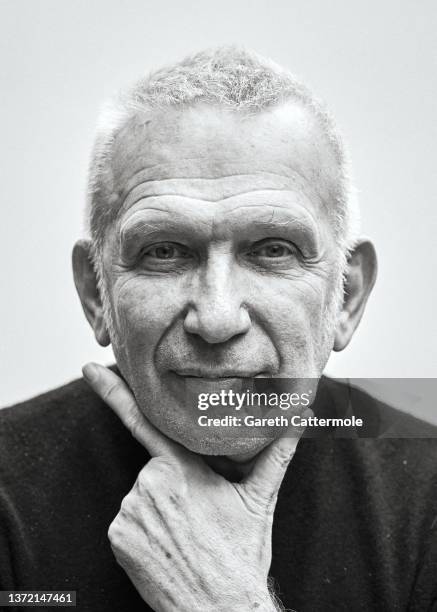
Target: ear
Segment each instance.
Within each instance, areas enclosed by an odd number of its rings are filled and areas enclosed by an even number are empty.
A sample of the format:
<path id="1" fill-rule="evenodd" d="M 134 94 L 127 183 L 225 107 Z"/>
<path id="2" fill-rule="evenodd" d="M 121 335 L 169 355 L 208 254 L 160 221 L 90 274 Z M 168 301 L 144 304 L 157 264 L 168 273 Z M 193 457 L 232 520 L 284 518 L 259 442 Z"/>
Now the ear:
<path id="1" fill-rule="evenodd" d="M 347 271 L 345 277 L 344 295 L 342 308 L 339 316 L 335 335 L 334 350 L 339 351 L 343 350 L 349 343 L 362 317 L 367 301 L 375 282 L 377 274 L 377 259 L 375 249 L 373 245 L 369 240 L 362 238 L 358 242 L 348 259 Z"/>
<path id="2" fill-rule="evenodd" d="M 85 315 L 93 330 L 97 341 L 102 346 L 108 346 L 110 343 L 110 337 L 104 319 L 103 308 L 98 287 L 97 278 L 91 258 L 91 242 L 87 240 L 80 240 L 74 245 L 72 257 L 73 270 L 75 285 L 80 298 Z"/>

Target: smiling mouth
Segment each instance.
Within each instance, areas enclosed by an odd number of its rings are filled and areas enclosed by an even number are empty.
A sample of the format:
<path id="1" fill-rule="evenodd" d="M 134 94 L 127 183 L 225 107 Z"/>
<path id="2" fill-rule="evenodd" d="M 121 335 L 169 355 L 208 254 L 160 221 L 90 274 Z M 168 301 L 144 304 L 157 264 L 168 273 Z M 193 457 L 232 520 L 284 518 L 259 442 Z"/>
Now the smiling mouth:
<path id="1" fill-rule="evenodd" d="M 209 370 L 208 371 L 204 370 L 190 369 L 191 370 L 176 371 L 174 370 L 171 372 L 180 377 L 185 378 L 201 379 L 205 381 L 224 381 L 255 378 L 262 376 L 263 372 L 259 371 L 257 372 L 237 371 L 233 370 L 217 371 L 213 372 Z"/>

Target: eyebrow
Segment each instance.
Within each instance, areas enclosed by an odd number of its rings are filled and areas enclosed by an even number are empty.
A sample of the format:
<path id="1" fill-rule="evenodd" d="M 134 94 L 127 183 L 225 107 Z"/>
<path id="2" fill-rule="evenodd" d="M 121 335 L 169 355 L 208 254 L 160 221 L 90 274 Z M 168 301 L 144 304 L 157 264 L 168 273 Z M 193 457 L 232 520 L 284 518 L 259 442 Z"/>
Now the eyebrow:
<path id="1" fill-rule="evenodd" d="M 303 251 L 310 255 L 318 252 L 320 240 L 320 231 L 315 219 L 310 213 L 301 206 L 287 204 L 287 206 L 277 204 L 247 204 L 228 211 L 222 216 L 218 225 L 213 216 L 199 214 L 194 217 L 185 211 L 182 202 L 179 211 L 174 206 L 175 198 L 171 197 L 172 207 L 168 207 L 166 200 L 170 196 L 159 196 L 160 203 L 153 206 L 152 201 L 147 207 L 132 212 L 121 225 L 119 233 L 122 251 L 127 254 L 135 250 L 142 241 L 154 238 L 164 241 L 185 241 L 201 243 L 212 239 L 212 233 L 227 235 L 227 239 L 236 235 L 243 241 L 256 241 L 266 237 L 275 237 L 295 240 Z M 233 222 L 237 228 L 232 228 Z M 153 199 L 149 195 L 148 200 Z"/>

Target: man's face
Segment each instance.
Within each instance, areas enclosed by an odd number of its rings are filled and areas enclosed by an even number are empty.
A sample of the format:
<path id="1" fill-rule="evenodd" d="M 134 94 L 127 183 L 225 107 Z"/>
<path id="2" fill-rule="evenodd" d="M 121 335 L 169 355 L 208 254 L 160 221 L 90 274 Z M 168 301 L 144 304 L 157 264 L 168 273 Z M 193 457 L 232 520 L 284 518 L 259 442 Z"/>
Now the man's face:
<path id="1" fill-rule="evenodd" d="M 196 106 L 185 110 L 169 109 L 129 123 L 117 137 L 111 179 L 113 187 L 112 204 L 120 210 L 107 232 L 103 252 L 103 269 L 115 335 L 112 340 L 116 360 L 146 417 L 164 433 L 196 452 L 208 454 L 234 454 L 259 450 L 265 443 L 249 430 L 229 439 L 218 431 L 202 430 L 196 425 L 199 414 L 188 403 L 187 387 L 206 393 L 236 386 L 240 378 L 265 377 L 319 377 L 333 345 L 333 299 L 339 284 L 338 253 L 328 211 L 332 204 L 337 168 L 332 151 L 313 117 L 297 104 L 287 104 L 250 117 L 219 108 Z"/>

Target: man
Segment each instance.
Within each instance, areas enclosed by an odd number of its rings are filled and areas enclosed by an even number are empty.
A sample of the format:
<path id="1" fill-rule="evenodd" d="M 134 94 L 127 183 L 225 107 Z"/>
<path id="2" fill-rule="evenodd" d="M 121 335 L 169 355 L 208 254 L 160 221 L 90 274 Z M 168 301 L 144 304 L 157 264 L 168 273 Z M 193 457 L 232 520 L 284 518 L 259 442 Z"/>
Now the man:
<path id="1" fill-rule="evenodd" d="M 288 381 L 301 398 L 307 381 L 319 381 L 331 351 L 345 349 L 359 323 L 377 274 L 374 245 L 357 235 L 357 214 L 343 146 L 328 114 L 311 93 L 284 70 L 252 53 L 229 47 L 198 54 L 142 80 L 106 107 L 100 120 L 91 163 L 88 213 L 89 237 L 75 244 L 73 259 L 75 281 L 86 316 L 100 345 L 112 344 L 118 368 L 87 364 L 82 380 L 1 413 L 0 550 L 0 584 L 3 589 L 76 590 L 80 610 L 139 610 L 266 611 L 288 608 L 299 610 L 426 610 L 437 604 L 436 489 L 437 448 L 433 440 L 398 439 L 402 431 L 412 437 L 433 437 L 432 428 L 399 414 L 356 390 L 323 378 L 311 407 L 315 415 L 361 415 L 366 433 L 349 432 L 353 439 L 339 439 L 335 426 L 312 439 L 297 425 L 273 428 L 263 422 L 253 430 L 245 421 L 235 436 L 231 426 L 199 428 L 192 397 L 242 389 L 247 382 Z M 294 413 L 301 417 L 303 401 Z"/>

